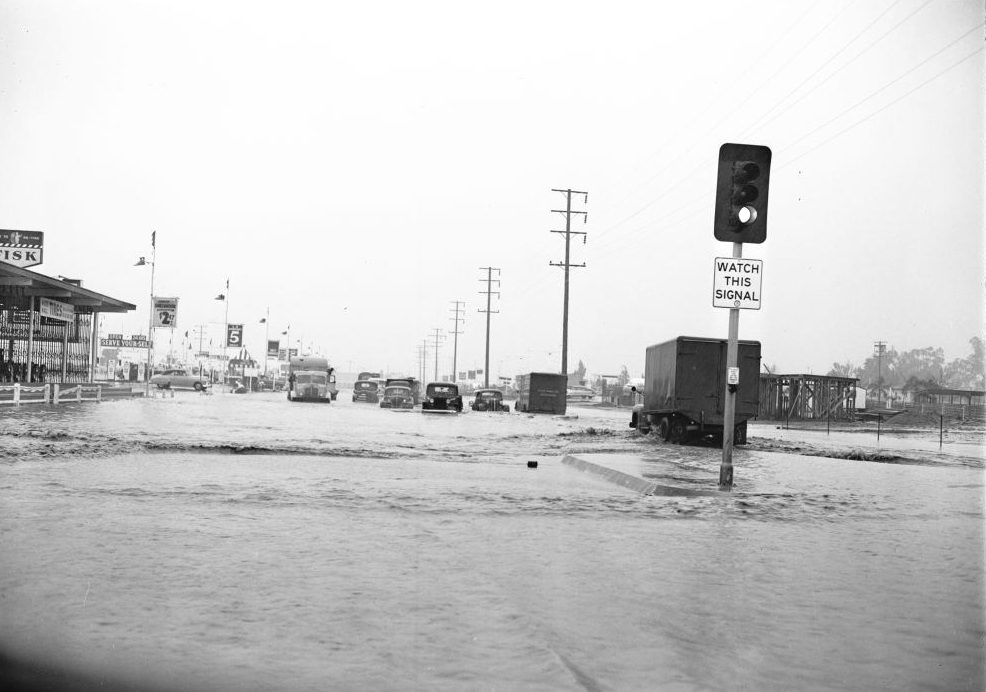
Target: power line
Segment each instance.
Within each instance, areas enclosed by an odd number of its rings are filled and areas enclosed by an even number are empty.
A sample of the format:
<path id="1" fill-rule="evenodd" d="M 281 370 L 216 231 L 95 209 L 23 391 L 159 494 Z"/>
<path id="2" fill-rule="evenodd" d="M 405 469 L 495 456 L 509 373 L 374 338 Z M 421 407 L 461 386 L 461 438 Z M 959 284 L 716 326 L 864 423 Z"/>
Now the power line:
<path id="1" fill-rule="evenodd" d="M 813 72 L 806 77 L 786 95 L 778 101 L 747 128 L 747 132 L 757 129 L 759 122 L 764 118 L 777 109 L 803 86 L 810 81 L 820 72 L 846 50 L 898 4 L 902 0 L 896 0 L 887 7 L 868 24 L 826 60 Z M 828 78 L 808 91 L 781 113 L 784 112 L 821 86 Z M 912 15 L 918 11 L 923 8 L 918 8 Z M 772 122 L 773 118 L 764 123 Z M 844 66 L 840 70 L 832 73 L 837 74 Z M 933 0 L 927 0 L 927 4 Z M 876 44 L 872 42 L 871 47 Z"/>
<path id="2" fill-rule="evenodd" d="M 465 302 L 461 301 L 451 301 L 455 307 L 449 311 L 454 311 L 455 316 L 449 319 L 455 322 L 454 330 L 450 333 L 454 335 L 453 344 L 453 356 L 452 373 L 450 381 L 455 382 L 457 378 L 457 345 L 458 337 L 462 332 L 459 331 L 459 322 L 464 321 L 465 311 Z M 460 318 L 460 305 L 462 315 Z"/>
<path id="3" fill-rule="evenodd" d="M 484 387 L 489 388 L 489 369 L 490 347 L 490 315 L 499 312 L 491 310 L 491 298 L 494 293 L 500 298 L 499 291 L 492 291 L 492 284 L 495 283 L 499 285 L 500 281 L 492 278 L 494 270 L 499 277 L 500 268 L 490 267 L 481 267 L 480 271 L 486 271 L 487 275 L 485 279 L 480 279 L 480 281 L 485 281 L 487 286 L 486 291 L 481 291 L 478 293 L 487 295 L 486 309 L 479 308 L 478 312 L 482 313 L 486 312 L 486 339 L 485 352 L 484 375 Z"/>
<path id="4" fill-rule="evenodd" d="M 662 193 L 653 198 L 635 211 L 619 221 L 598 233 L 598 237 L 606 236 L 643 212 L 661 200 L 670 195 L 673 190 L 695 175 L 698 171 L 707 170 L 709 161 L 715 160 L 713 156 L 705 159 L 685 173 L 677 177 L 676 181 L 663 189 Z M 902 24 L 927 5 L 926 3 L 910 13 L 878 38 L 866 48 L 855 56 L 845 65 L 824 80 L 823 83 L 842 70 L 878 43 L 895 30 Z M 717 123 L 708 130 L 711 131 L 738 111 L 740 107 L 746 103 L 755 94 L 774 78 L 781 71 L 778 70 L 759 86 L 749 94 L 748 98 L 741 103 Z M 839 17 L 846 8 L 840 11 L 825 25 L 821 31 L 817 32 L 806 42 L 802 48 L 815 41 L 823 31 L 835 21 Z M 834 117 L 821 126 L 810 132 L 794 142 L 795 144 L 810 136 L 830 123 L 843 115 L 851 109 L 848 110 Z M 934 54 L 924 61 L 925 62 L 935 57 L 949 47 L 950 47 L 973 31 L 977 30 L 981 25 L 979 25 L 946 46 Z M 900 79 L 900 77 L 867 97 L 870 98 Z M 771 122 L 778 117 L 796 104 L 792 104 L 787 108 L 767 122 Z M 776 109 L 779 104 L 791 96 L 787 95 L 767 112 Z M 796 103 L 822 85 L 820 84 L 800 98 Z M 907 72 L 904 76 L 924 64 L 923 62 Z M 821 66 L 823 67 L 830 62 L 832 58 L 830 58 Z M 832 56 L 834 58 L 845 49 L 841 49 L 836 54 Z M 648 182 L 656 177 L 660 172 L 648 179 Z M 799 50 L 795 55 L 795 57 L 803 51 Z M 685 151 L 689 151 L 695 146 L 693 145 Z M 873 25 L 872 21 L 867 28 Z M 881 17 L 886 11 L 880 15 Z M 666 166 L 664 170 L 668 170 Z M 817 74 L 818 70 L 814 73 Z"/>
<path id="5" fill-rule="evenodd" d="M 423 383 L 426 379 L 426 368 L 427 350 L 428 344 L 426 338 L 420 346 L 416 347 L 419 362 L 418 366 L 419 382 Z"/>
<path id="6" fill-rule="evenodd" d="M 903 73 L 856 103 L 790 143 L 785 148 L 793 147 L 849 113 L 922 67 L 971 34 L 981 29 L 985 24 L 981 23 L 967 31 Z M 814 151 L 885 110 L 981 51 L 981 47 L 908 91 L 892 101 L 796 157 L 787 161 L 782 167 L 788 165 Z M 619 227 L 668 195 L 670 187 L 632 214 L 602 232 L 600 236 L 608 236 Z M 678 179 L 675 187 L 698 171 L 707 168 L 710 159 L 704 161 L 689 172 Z M 695 202 L 691 201 L 682 204 L 662 215 L 662 221 L 666 223 L 667 218 Z M 626 233 L 618 233 L 613 238 L 622 238 Z M 648 224 L 631 231 L 635 232 Z"/>
<path id="7" fill-rule="evenodd" d="M 769 124 L 788 111 L 820 88 L 830 80 L 846 69 L 861 57 L 875 47 L 885 38 L 892 33 L 919 12 L 931 4 L 934 0 L 926 0 L 926 2 L 909 13 L 840 67 L 831 73 L 797 99 L 771 118 L 759 124 L 759 128 Z M 786 96 L 785 99 L 790 97 L 797 89 L 817 74 L 840 53 L 864 33 L 898 3 L 894 4 L 882 13 L 855 37 L 813 73 Z M 757 120 L 748 131 L 758 127 Z M 783 100 L 770 109 L 774 110 Z"/>
<path id="8" fill-rule="evenodd" d="M 588 192 L 567 189 L 552 189 L 553 192 L 559 192 L 566 195 L 566 210 L 551 210 L 555 213 L 561 213 L 565 215 L 565 231 L 559 231 L 551 230 L 552 233 L 565 234 L 565 257 L 563 263 L 549 262 L 550 266 L 559 266 L 564 268 L 564 295 L 563 318 L 562 358 L 561 373 L 567 374 L 567 364 L 570 280 L 569 276 L 571 267 L 586 267 L 585 263 L 574 265 L 570 263 L 570 243 L 572 235 L 582 235 L 584 244 L 587 237 L 587 232 L 577 232 L 571 230 L 571 218 L 573 214 L 581 214 L 584 224 L 587 220 L 587 211 L 574 211 L 571 207 L 573 194 L 584 196 L 583 203 L 587 203 Z"/>
<path id="9" fill-rule="evenodd" d="M 435 328 L 433 337 L 428 337 L 434 339 L 433 343 L 435 356 L 434 379 L 433 381 L 439 381 L 438 371 L 439 353 L 439 349 L 441 340 L 444 340 L 445 336 L 440 334 L 441 330 L 439 328 Z"/>
<path id="10" fill-rule="evenodd" d="M 795 29 L 823 0 L 816 0 L 782 31 L 778 32 L 776 40 L 753 61 L 745 68 L 745 72 L 750 72 L 778 47 L 784 38 L 793 34 Z M 603 207 L 602 211 L 607 211 L 616 208 L 660 175 L 665 170 L 668 163 L 672 164 L 694 148 L 698 142 L 705 140 L 705 135 L 713 131 L 722 121 L 722 119 L 706 131 L 696 142 L 670 160 L 657 172 L 630 190 L 619 200 L 611 205 Z M 698 115 L 694 118 L 696 122 L 704 118 L 707 112 L 713 108 L 721 107 L 722 101 L 721 93 L 715 92 L 714 96 Z M 672 135 L 666 142 L 641 160 L 641 164 L 650 161 L 667 148 L 668 143 L 676 138 Z M 731 110 L 727 117 L 730 117 L 738 111 L 739 105 Z M 760 88 L 766 85 L 766 81 Z"/>
<path id="11" fill-rule="evenodd" d="M 912 94 L 983 51 L 985 47 L 981 46 L 950 65 L 875 111 L 864 117 L 799 155 L 787 161 L 785 165 L 789 165 L 846 133 L 904 99 Z M 946 47 L 886 85 L 812 131 L 795 141 L 792 145 L 798 143 L 854 109 L 877 94 L 917 69 L 950 46 Z"/>

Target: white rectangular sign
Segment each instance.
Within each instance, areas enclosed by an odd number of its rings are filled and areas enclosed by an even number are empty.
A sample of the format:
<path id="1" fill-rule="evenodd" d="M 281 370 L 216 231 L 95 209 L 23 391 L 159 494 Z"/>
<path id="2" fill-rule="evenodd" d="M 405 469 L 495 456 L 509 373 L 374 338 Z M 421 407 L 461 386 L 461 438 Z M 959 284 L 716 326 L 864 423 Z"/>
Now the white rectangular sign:
<path id="1" fill-rule="evenodd" d="M 714 267 L 714 279 L 713 306 L 723 308 L 760 310 L 761 295 L 762 260 L 737 258 L 716 257 Z"/>
<path id="2" fill-rule="evenodd" d="M 154 305 L 153 327 L 157 327 L 174 329 L 176 325 L 176 316 L 178 297 L 154 297 L 153 301 Z"/>
<path id="3" fill-rule="evenodd" d="M 39 311 L 40 315 L 46 317 L 62 321 L 70 321 L 74 319 L 75 315 L 73 305 L 57 301 L 43 297 L 39 297 Z"/>

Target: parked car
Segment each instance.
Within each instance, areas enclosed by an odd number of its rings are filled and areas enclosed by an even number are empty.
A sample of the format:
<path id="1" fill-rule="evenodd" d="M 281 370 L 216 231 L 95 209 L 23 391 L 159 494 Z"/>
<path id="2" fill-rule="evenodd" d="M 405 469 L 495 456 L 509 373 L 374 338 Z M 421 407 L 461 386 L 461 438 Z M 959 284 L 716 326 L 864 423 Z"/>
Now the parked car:
<path id="1" fill-rule="evenodd" d="M 173 388 L 178 389 L 193 389 L 197 391 L 201 391 L 211 386 L 211 383 L 207 377 L 198 375 L 184 369 L 166 369 L 160 373 L 152 376 L 150 380 L 151 384 L 163 389 Z"/>
<path id="2" fill-rule="evenodd" d="M 425 397 L 422 403 L 422 411 L 435 412 L 461 412 L 463 407 L 462 399 L 456 384 L 444 382 L 431 382 L 426 385 Z"/>
<path id="3" fill-rule="evenodd" d="M 383 396 L 379 404 L 381 408 L 400 409 L 413 409 L 414 405 L 413 394 L 410 387 L 392 385 L 385 388 Z"/>
<path id="4" fill-rule="evenodd" d="M 471 408 L 476 411 L 495 411 L 510 412 L 510 405 L 503 402 L 503 392 L 495 389 L 480 389 L 475 391 L 475 398 L 470 404 Z"/>
<path id="5" fill-rule="evenodd" d="M 596 393 L 589 387 L 574 385 L 567 388 L 566 396 L 568 402 L 591 402 L 596 400 Z"/>

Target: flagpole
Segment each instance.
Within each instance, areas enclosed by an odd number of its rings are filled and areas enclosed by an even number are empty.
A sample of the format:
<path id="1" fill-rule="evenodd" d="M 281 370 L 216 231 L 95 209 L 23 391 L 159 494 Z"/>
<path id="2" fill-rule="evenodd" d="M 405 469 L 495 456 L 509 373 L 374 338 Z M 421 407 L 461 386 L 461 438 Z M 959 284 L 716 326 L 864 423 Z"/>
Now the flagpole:
<path id="1" fill-rule="evenodd" d="M 265 335 L 264 361 L 265 365 L 264 370 L 265 379 L 268 372 L 268 367 L 269 355 L 268 351 L 269 347 L 269 326 L 270 322 L 269 317 L 269 305 L 266 310 L 265 327 L 266 328 Z"/>
<path id="2" fill-rule="evenodd" d="M 149 315 L 148 344 L 148 359 L 147 372 L 145 372 L 145 398 L 150 397 L 150 381 L 153 374 L 154 338 L 154 285 L 156 258 L 156 231 L 152 231 L 152 252 L 151 269 L 150 292 Z"/>
<path id="3" fill-rule="evenodd" d="M 228 317 L 229 295 L 229 281 L 228 277 L 226 282 L 225 307 L 223 351 L 223 381 L 224 385 L 228 385 L 229 366 L 228 349 Z"/>

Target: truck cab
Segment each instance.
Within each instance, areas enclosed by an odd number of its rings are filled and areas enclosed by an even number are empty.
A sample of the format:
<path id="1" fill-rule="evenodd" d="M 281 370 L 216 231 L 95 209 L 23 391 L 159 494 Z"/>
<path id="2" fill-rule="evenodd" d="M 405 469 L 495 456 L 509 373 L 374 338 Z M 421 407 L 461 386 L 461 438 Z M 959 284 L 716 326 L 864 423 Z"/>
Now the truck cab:
<path id="1" fill-rule="evenodd" d="M 289 401 L 299 401 L 330 402 L 336 399 L 337 393 L 334 370 L 325 358 L 312 356 L 299 356 L 291 358 L 289 365 L 287 396 Z"/>

